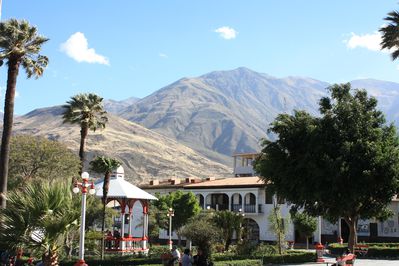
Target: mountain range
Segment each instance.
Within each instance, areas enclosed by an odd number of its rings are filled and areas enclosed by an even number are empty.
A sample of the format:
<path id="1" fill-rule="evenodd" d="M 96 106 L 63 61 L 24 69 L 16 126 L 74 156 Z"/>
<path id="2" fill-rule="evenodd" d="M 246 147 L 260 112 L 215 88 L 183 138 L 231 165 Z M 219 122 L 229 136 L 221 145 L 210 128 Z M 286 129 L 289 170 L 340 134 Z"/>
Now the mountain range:
<path id="1" fill-rule="evenodd" d="M 201 178 L 212 177 L 222 177 L 227 175 L 231 175 L 231 169 L 224 165 L 217 163 L 205 158 L 189 148 L 155 132 L 147 129 L 137 124 L 130 122 L 111 114 L 108 114 L 108 122 L 105 129 L 94 132 L 90 132 L 87 138 L 86 149 L 87 153 L 86 158 L 87 162 L 91 161 L 96 155 L 104 155 L 115 158 L 121 161 L 124 168 L 127 179 L 137 184 L 145 182 L 152 179 L 168 179 L 177 177 L 181 178 L 192 177 Z M 61 106 L 45 108 L 35 110 L 25 115 L 16 118 L 13 131 L 17 134 L 25 134 L 37 136 L 43 136 L 49 139 L 60 141 L 65 144 L 70 148 L 78 152 L 80 137 L 80 129 L 78 125 L 62 124 L 62 114 L 63 110 Z M 88 170 L 88 162 L 84 168 Z"/>
<path id="2" fill-rule="evenodd" d="M 318 102 L 321 97 L 328 95 L 329 83 L 306 77 L 294 77 L 278 78 L 242 67 L 228 71 L 216 71 L 197 77 L 185 77 L 141 99 L 132 98 L 122 101 L 106 100 L 105 107 L 110 114 L 110 123 L 102 133 L 89 134 L 88 147 L 91 155 L 95 153 L 115 155 L 123 161 L 131 175 L 136 176 L 140 182 L 156 177 L 165 178 L 173 176 L 181 177 L 231 174 L 231 155 L 235 153 L 260 151 L 259 142 L 261 138 L 275 138 L 266 132 L 269 125 L 279 113 L 292 113 L 294 109 L 306 110 L 314 115 L 318 115 Z M 52 107 L 33 111 L 26 115 L 17 118 L 16 132 L 42 135 L 60 140 L 77 150 L 78 146 L 78 128 L 61 124 L 60 107 Z M 398 122 L 399 112 L 399 83 L 369 79 L 351 80 L 352 88 L 364 88 L 379 100 L 379 106 L 387 115 L 388 121 Z"/>
<path id="3" fill-rule="evenodd" d="M 314 115 L 318 115 L 318 102 L 320 98 L 328 94 L 327 88 L 329 83 L 310 78 L 296 77 L 277 78 L 242 67 L 228 71 L 217 71 L 193 78 L 183 78 L 165 87 L 121 110 L 118 114 L 125 119 L 135 122 L 171 138 L 192 148 L 207 157 L 227 165 L 231 165 L 230 156 L 234 153 L 260 151 L 259 140 L 264 137 L 274 138 L 266 132 L 269 125 L 279 113 L 292 113 L 293 109 L 305 110 Z M 390 120 L 397 118 L 399 111 L 399 84 L 397 83 L 367 79 L 352 81 L 353 87 L 365 88 L 380 101 L 381 109 L 387 113 Z"/>

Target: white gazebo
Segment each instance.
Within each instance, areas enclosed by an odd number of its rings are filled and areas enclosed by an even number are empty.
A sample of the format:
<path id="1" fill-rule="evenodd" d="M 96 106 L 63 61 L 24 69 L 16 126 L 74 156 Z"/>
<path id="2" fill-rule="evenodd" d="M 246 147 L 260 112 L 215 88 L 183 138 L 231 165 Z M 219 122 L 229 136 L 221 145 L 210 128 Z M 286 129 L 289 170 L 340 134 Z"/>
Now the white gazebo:
<path id="1" fill-rule="evenodd" d="M 120 207 L 121 213 L 120 215 L 121 225 L 120 231 L 116 231 L 113 235 L 109 234 L 106 238 L 106 243 L 105 252 L 147 252 L 148 250 L 147 246 L 148 236 L 148 214 L 149 200 L 157 200 L 157 198 L 132 184 L 124 180 L 124 170 L 121 165 L 117 170 L 113 172 L 110 178 L 109 189 L 107 197 L 107 203 L 114 201 L 118 202 Z M 142 224 L 143 228 L 143 233 L 141 237 L 132 237 L 133 206 L 137 201 L 141 203 L 143 214 L 143 220 Z M 103 198 L 103 180 L 95 184 L 97 198 Z M 126 214 L 128 218 L 128 232 L 125 232 L 125 220 Z"/>

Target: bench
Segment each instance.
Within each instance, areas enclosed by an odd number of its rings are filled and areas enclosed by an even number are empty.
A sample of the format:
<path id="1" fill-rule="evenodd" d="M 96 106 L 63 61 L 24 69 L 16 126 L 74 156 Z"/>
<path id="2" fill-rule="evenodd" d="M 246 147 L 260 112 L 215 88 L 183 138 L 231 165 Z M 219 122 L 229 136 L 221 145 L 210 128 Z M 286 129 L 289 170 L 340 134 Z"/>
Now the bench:
<path id="1" fill-rule="evenodd" d="M 337 265 L 343 266 L 350 265 L 354 265 L 355 260 L 356 256 L 355 254 L 348 254 L 346 255 L 345 255 L 341 257 L 337 258 Z"/>
<path id="2" fill-rule="evenodd" d="M 358 245 L 354 245 L 354 253 L 357 254 L 362 255 L 360 256 L 365 256 L 367 254 L 369 246 L 364 244 L 356 244 Z"/>

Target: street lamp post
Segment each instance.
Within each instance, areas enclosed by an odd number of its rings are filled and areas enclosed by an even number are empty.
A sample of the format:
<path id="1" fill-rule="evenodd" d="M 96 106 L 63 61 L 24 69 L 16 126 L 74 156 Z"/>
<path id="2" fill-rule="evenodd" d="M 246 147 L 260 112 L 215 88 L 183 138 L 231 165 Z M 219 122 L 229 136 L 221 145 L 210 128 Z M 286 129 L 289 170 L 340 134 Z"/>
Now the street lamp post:
<path id="1" fill-rule="evenodd" d="M 83 172 L 81 176 L 82 178 L 82 182 L 76 182 L 74 187 L 73 189 L 73 193 L 77 194 L 80 190 L 82 194 L 81 211 L 81 221 L 80 232 L 79 253 L 79 259 L 76 263 L 75 266 L 82 266 L 87 265 L 84 260 L 84 249 L 85 233 L 85 229 L 86 207 L 86 196 L 88 191 L 91 195 L 95 194 L 94 184 L 88 182 L 89 180 L 89 175 L 87 172 Z"/>
<path id="2" fill-rule="evenodd" d="M 169 208 L 167 214 L 167 215 L 169 218 L 169 242 L 168 240 L 170 250 L 172 250 L 172 246 L 173 242 L 172 239 L 172 218 L 174 215 L 174 210 L 171 208 Z"/>

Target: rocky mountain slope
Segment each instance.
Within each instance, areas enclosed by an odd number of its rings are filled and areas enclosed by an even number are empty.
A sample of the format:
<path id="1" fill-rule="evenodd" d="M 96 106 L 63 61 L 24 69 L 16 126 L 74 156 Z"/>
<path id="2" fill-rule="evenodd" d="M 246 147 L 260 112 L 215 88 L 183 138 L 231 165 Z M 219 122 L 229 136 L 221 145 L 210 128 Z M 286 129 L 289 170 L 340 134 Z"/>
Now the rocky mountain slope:
<path id="1" fill-rule="evenodd" d="M 267 135 L 267 129 L 269 125 L 279 113 L 290 113 L 295 109 L 306 110 L 313 114 L 318 114 L 318 100 L 327 94 L 328 83 L 314 79 L 297 77 L 277 78 L 245 68 L 240 68 L 230 71 L 216 71 L 198 77 L 181 79 L 165 87 L 121 110 L 118 114 L 128 120 L 136 122 L 146 127 L 178 141 L 190 147 L 209 158 L 223 163 L 227 165 L 231 164 L 230 155 L 236 152 L 250 152 L 259 150 L 259 140 L 264 137 L 273 138 L 273 136 Z M 388 115 L 389 120 L 397 119 L 399 112 L 399 84 L 390 82 L 367 79 L 352 81 L 353 87 L 366 88 L 372 95 L 377 97 L 381 107 Z"/>
<path id="2" fill-rule="evenodd" d="M 176 177 L 180 178 L 191 177 L 197 177 L 222 176 L 231 175 L 232 169 L 203 157 L 191 149 L 175 141 L 141 126 L 110 114 L 108 123 L 106 129 L 94 132 L 90 132 L 87 141 L 87 161 L 90 161 L 94 155 L 105 155 L 117 158 L 123 162 L 127 178 L 136 183 L 147 182 L 152 179 L 166 179 Z M 15 134 L 24 134 L 39 135 L 62 142 L 72 149 L 78 152 L 80 135 L 78 126 L 67 125 L 63 124 L 61 118 L 62 108 L 60 106 L 41 109 L 38 109 L 16 119 L 14 129 Z"/>
<path id="3" fill-rule="evenodd" d="M 294 109 L 304 109 L 317 113 L 317 101 L 325 92 L 324 88 L 328 86 L 328 83 L 306 78 L 292 78 L 280 79 L 252 71 L 246 68 L 239 68 L 231 71 L 217 71 L 195 78 L 184 78 L 138 101 L 121 112 L 121 116 L 174 139 L 190 147 L 211 159 L 227 164 L 231 163 L 230 156 L 235 152 L 245 152 L 258 151 L 260 138 L 265 137 L 269 123 L 281 112 L 290 112 Z"/>

